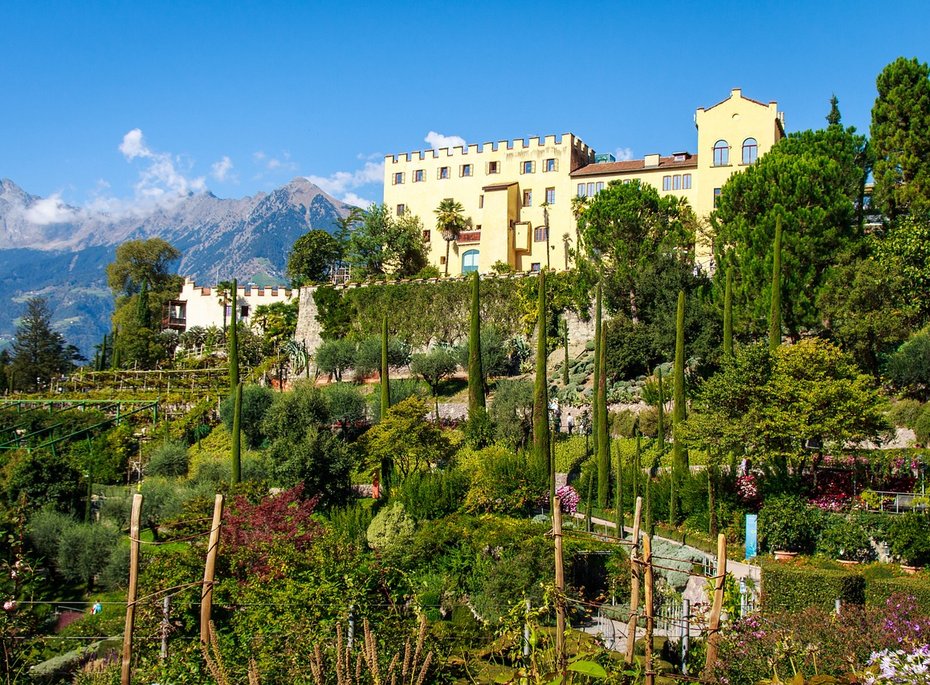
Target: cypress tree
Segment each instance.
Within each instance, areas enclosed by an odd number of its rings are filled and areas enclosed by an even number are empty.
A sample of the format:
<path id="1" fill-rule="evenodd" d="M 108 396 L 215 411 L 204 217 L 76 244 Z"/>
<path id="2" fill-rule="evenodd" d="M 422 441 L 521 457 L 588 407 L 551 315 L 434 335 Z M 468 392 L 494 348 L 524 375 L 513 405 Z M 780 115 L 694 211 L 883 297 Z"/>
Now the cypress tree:
<path id="1" fill-rule="evenodd" d="M 637 426 L 636 433 L 636 437 L 634 459 L 632 479 L 632 495 L 634 503 L 639 494 L 639 484 L 641 477 L 641 434 Z"/>
<path id="2" fill-rule="evenodd" d="M 390 385 L 388 359 L 388 320 L 386 315 L 382 318 L 381 347 L 380 386 L 381 421 L 383 420 L 390 406 Z M 381 490 L 385 499 L 389 497 L 393 472 L 393 460 L 389 458 L 382 458 L 380 466 L 380 476 Z"/>
<path id="3" fill-rule="evenodd" d="M 473 273 L 469 347 L 468 378 L 469 402 L 468 412 L 470 420 L 485 408 L 485 384 L 481 353 L 480 327 L 480 279 L 477 271 Z"/>
<path id="4" fill-rule="evenodd" d="M 564 318 L 562 320 L 562 327 L 564 350 L 563 377 L 563 385 L 567 387 L 570 381 L 569 368 L 569 346 L 568 325 Z"/>
<path id="5" fill-rule="evenodd" d="M 779 215 L 776 220 L 772 276 L 771 305 L 769 327 L 769 346 L 771 351 L 776 350 L 781 343 L 781 256 L 782 234 L 782 221 Z"/>
<path id="6" fill-rule="evenodd" d="M 594 474 L 592 470 L 589 470 L 589 474 L 587 486 L 586 509 L 585 519 L 586 523 L 586 532 L 592 532 L 592 504 L 593 492 Z"/>
<path id="7" fill-rule="evenodd" d="M 623 480 L 623 464 L 622 453 L 618 450 L 617 458 L 616 477 L 614 503 L 617 535 L 621 539 L 625 538 L 623 505 L 623 490 L 622 486 Z"/>
<path id="8" fill-rule="evenodd" d="M 732 310 L 732 268 L 727 270 L 726 277 L 724 304 L 723 335 L 723 351 L 724 357 L 729 358 L 733 357 L 733 333 Z"/>
<path id="9" fill-rule="evenodd" d="M 600 353 L 598 363 L 597 412 L 597 457 L 598 479 L 598 504 L 601 509 L 606 508 L 608 504 L 610 456 L 609 452 L 608 439 L 606 388 L 606 330 L 602 325 L 601 332 Z"/>
<path id="10" fill-rule="evenodd" d="M 678 480 L 688 465 L 688 454 L 679 436 L 680 432 L 680 427 L 686 418 L 684 360 L 684 331 L 685 295 L 683 291 L 679 291 L 676 318 L 676 344 L 674 368 L 673 442 L 673 451 L 669 515 L 671 524 L 677 523 L 678 509 Z"/>
<path id="11" fill-rule="evenodd" d="M 237 383 L 235 390 L 233 413 L 232 440 L 232 483 L 235 484 L 241 482 L 241 416 L 242 394 L 242 383 Z"/>
<path id="12" fill-rule="evenodd" d="M 654 526 L 651 496 L 651 487 L 652 477 L 651 472 L 647 476 L 645 484 L 644 509 L 645 509 L 644 519 L 644 528 L 647 534 L 651 536 L 654 534 Z"/>
<path id="13" fill-rule="evenodd" d="M 390 385 L 388 361 L 388 320 L 386 314 L 382 321 L 381 348 L 380 383 L 381 419 L 383 420 L 390 406 Z"/>
<path id="14" fill-rule="evenodd" d="M 712 538 L 716 536 L 718 531 L 718 525 L 716 507 L 716 491 L 717 467 L 708 448 L 707 453 L 708 496 L 709 534 Z"/>
<path id="15" fill-rule="evenodd" d="M 664 455 L 665 449 L 664 393 L 663 378 L 661 368 L 657 368 L 657 375 L 659 399 L 658 410 L 657 433 L 657 440 L 660 452 L 659 457 L 659 462 L 661 465 L 661 460 Z"/>
<path id="16" fill-rule="evenodd" d="M 229 376 L 231 392 L 235 392 L 240 381 L 239 374 L 238 331 L 238 323 L 237 319 L 238 315 L 237 280 L 233 279 L 231 288 L 232 290 L 232 301 L 230 327 L 228 340 L 229 358 Z"/>
<path id="17" fill-rule="evenodd" d="M 602 323 L 602 285 L 599 279 L 596 292 L 595 319 L 595 338 L 594 361 L 593 384 L 593 391 L 591 412 L 592 426 L 592 434 L 594 435 L 595 447 L 598 434 L 598 417 L 597 400 L 599 384 L 601 335 Z"/>
<path id="18" fill-rule="evenodd" d="M 120 348 L 118 344 L 118 332 L 114 329 L 111 339 L 112 348 L 111 363 L 110 368 L 115 370 L 120 368 L 121 358 Z"/>
<path id="19" fill-rule="evenodd" d="M 546 292 L 545 271 L 541 271 L 538 277 L 537 336 L 537 345 L 533 413 L 533 443 L 536 465 L 537 477 L 541 478 L 546 475 L 549 469 L 548 465 L 550 460 L 549 452 L 548 387 L 546 372 L 547 362 L 546 301 Z"/>

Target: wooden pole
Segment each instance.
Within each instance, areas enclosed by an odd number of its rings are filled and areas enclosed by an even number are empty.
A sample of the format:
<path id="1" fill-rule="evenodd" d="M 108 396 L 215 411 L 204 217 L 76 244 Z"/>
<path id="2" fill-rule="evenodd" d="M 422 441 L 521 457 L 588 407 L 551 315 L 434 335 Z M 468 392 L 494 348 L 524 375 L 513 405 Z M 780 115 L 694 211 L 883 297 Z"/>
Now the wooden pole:
<path id="1" fill-rule="evenodd" d="M 556 652 L 557 668 L 560 674 L 565 670 L 565 614 L 564 591 L 564 577 L 562 535 L 561 499 L 557 497 L 553 501 L 553 530 L 555 553 L 555 580 L 556 602 Z"/>
<path id="2" fill-rule="evenodd" d="M 724 534 L 718 534 L 717 568 L 712 607 L 709 622 L 705 668 L 705 674 L 709 672 L 717 658 L 718 641 L 726 575 L 727 571 L 727 549 L 726 538 Z"/>
<path id="3" fill-rule="evenodd" d="M 130 528 L 130 568 L 129 583 L 127 595 L 127 605 L 123 641 L 123 649 L 121 669 L 121 685 L 130 685 L 132 647 L 137 591 L 138 571 L 140 547 L 140 526 L 143 495 L 136 492 L 133 497 Z"/>
<path id="4" fill-rule="evenodd" d="M 655 672 L 653 668 L 654 607 L 654 579 L 651 546 L 651 539 L 650 535 L 644 535 L 642 540 L 643 546 L 643 562 L 645 566 L 645 606 L 646 624 L 645 647 L 645 685 L 655 685 Z"/>
<path id="5" fill-rule="evenodd" d="M 640 529 L 642 510 L 642 497 L 636 497 L 634 513 L 632 545 L 630 554 L 631 572 L 631 592 L 630 613 L 628 623 L 628 640 L 625 658 L 626 663 L 632 663 L 634 652 L 634 646 L 638 621 L 640 594 L 640 572 L 639 559 Z"/>
<path id="6" fill-rule="evenodd" d="M 206 559 L 205 570 L 201 598 L 201 614 L 200 639 L 202 644 L 208 645 L 210 640 L 209 627 L 211 618 L 213 589 L 216 559 L 218 551 L 220 535 L 220 530 L 223 508 L 223 494 L 216 494 L 213 517 Z"/>

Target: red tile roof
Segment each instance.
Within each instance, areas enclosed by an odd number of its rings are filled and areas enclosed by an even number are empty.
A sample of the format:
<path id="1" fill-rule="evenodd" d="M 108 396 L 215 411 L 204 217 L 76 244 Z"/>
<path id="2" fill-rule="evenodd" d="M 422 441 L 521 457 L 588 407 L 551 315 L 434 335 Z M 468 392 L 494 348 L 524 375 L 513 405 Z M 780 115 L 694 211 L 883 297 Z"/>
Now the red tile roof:
<path id="1" fill-rule="evenodd" d="M 660 157 L 658 167 L 645 167 L 645 159 L 590 164 L 580 168 L 571 173 L 570 176 L 575 177 L 640 172 L 645 170 L 668 169 L 697 168 L 698 155 L 691 155 L 680 161 L 675 161 L 674 156 Z"/>

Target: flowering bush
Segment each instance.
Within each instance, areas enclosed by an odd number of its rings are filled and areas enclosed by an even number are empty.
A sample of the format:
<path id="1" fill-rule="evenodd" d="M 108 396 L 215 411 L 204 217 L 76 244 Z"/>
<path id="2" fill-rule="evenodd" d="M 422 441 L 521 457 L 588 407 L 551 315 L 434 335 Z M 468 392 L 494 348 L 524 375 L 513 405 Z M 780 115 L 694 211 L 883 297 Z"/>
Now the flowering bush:
<path id="1" fill-rule="evenodd" d="M 870 665 L 878 669 L 877 673 L 871 673 L 866 676 L 865 683 L 871 685 L 886 683 L 913 685 L 930 685 L 930 645 L 924 644 L 911 651 L 886 649 L 872 654 L 870 661 Z"/>
<path id="2" fill-rule="evenodd" d="M 759 497 L 759 489 L 758 480 L 754 474 L 750 473 L 739 476 L 736 483 L 737 492 L 741 500 L 746 503 L 754 503 L 758 501 Z"/>
<path id="3" fill-rule="evenodd" d="M 556 489 L 556 495 L 560 500 L 563 513 L 572 514 L 576 513 L 580 497 L 576 490 L 571 485 L 564 485 Z"/>

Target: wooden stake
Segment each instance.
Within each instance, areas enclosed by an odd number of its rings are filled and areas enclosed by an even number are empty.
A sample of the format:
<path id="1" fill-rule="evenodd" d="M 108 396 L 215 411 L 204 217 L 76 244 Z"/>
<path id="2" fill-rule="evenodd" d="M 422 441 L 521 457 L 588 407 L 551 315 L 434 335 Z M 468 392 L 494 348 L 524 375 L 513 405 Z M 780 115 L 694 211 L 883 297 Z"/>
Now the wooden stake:
<path id="1" fill-rule="evenodd" d="M 123 649 L 121 669 L 121 685 L 130 685 L 130 679 L 132 648 L 137 591 L 138 570 L 140 547 L 140 526 L 143 495 L 136 492 L 133 497 L 130 528 L 130 568 L 129 583 L 127 595 L 127 605 L 123 641 Z"/>
<path id="2" fill-rule="evenodd" d="M 717 566 L 713 602 L 709 622 L 705 668 L 705 674 L 709 673 L 717 658 L 717 654 L 720 623 L 724 593 L 725 580 L 727 571 L 727 546 L 725 534 L 718 534 Z"/>
<path id="3" fill-rule="evenodd" d="M 219 546 L 220 530 L 223 508 L 223 494 L 216 494 L 213 517 L 206 559 L 205 570 L 201 598 L 201 623 L 200 638 L 202 644 L 208 645 L 210 641 L 210 626 L 215 568 L 215 564 Z"/>
<path id="4" fill-rule="evenodd" d="M 564 591 L 564 576 L 562 538 L 562 528 L 561 499 L 557 497 L 554 499 L 553 516 L 553 530 L 555 553 L 555 579 L 556 601 L 556 652 L 557 668 L 560 673 L 564 672 L 566 664 L 565 659 L 565 614 Z"/>
<path id="5" fill-rule="evenodd" d="M 638 621 L 640 594 L 640 575 L 641 571 L 639 559 L 640 529 L 642 510 L 642 497 L 637 497 L 634 512 L 632 545 L 630 554 L 631 570 L 631 590 L 630 613 L 628 623 L 628 642 L 625 657 L 626 663 L 632 663 L 634 652 L 634 646 Z"/>
<path id="6" fill-rule="evenodd" d="M 646 624 L 645 647 L 645 685 L 655 685 L 655 672 L 653 668 L 654 613 L 654 578 L 651 545 L 651 539 L 650 535 L 643 535 L 643 562 L 645 566 L 645 606 Z"/>

